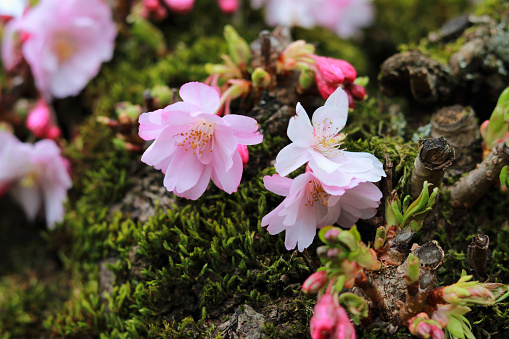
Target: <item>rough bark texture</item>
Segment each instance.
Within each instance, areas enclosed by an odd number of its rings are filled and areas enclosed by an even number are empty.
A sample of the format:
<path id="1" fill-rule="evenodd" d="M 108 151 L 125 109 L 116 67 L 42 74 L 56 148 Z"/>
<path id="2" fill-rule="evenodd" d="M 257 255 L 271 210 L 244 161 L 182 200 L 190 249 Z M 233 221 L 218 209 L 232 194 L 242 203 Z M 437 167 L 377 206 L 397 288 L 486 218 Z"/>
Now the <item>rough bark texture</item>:
<path id="1" fill-rule="evenodd" d="M 431 137 L 435 138 L 442 137 L 446 138 L 449 143 L 455 150 L 455 162 L 447 169 L 447 173 L 454 175 L 452 176 L 460 175 L 465 172 L 472 170 L 481 159 L 478 134 L 479 126 L 475 116 L 475 112 L 472 108 L 459 105 L 455 105 L 442 108 L 433 115 L 431 121 L 432 126 L 431 133 Z"/>
<path id="2" fill-rule="evenodd" d="M 483 196 L 494 182 L 497 182 L 501 169 L 505 166 L 509 164 L 509 147 L 506 146 L 505 141 L 496 146 L 484 161 L 477 166 L 477 168 L 471 171 L 465 176 L 460 179 L 455 185 L 450 188 L 452 205 L 456 208 L 471 208 L 479 198 Z"/>
<path id="3" fill-rule="evenodd" d="M 486 276 L 488 257 L 489 238 L 487 235 L 479 234 L 473 238 L 471 243 L 468 248 L 468 262 L 471 270 L 474 274 L 477 280 L 485 280 Z"/>
<path id="4" fill-rule="evenodd" d="M 434 187 L 438 187 L 442 181 L 445 170 L 452 162 L 455 158 L 455 154 L 454 150 L 444 138 L 440 137 L 441 138 L 431 138 L 419 141 L 419 153 L 415 160 L 414 167 L 410 181 L 410 195 L 414 200 L 418 197 L 422 190 L 423 184 L 426 181 L 431 184 L 430 191 Z"/>
<path id="5" fill-rule="evenodd" d="M 440 63 L 424 55 L 417 51 L 398 53 L 382 63 L 380 81 L 380 89 L 389 96 L 402 95 L 410 97 L 420 104 L 433 104 L 447 102 L 449 99 L 456 85 L 447 68 Z"/>

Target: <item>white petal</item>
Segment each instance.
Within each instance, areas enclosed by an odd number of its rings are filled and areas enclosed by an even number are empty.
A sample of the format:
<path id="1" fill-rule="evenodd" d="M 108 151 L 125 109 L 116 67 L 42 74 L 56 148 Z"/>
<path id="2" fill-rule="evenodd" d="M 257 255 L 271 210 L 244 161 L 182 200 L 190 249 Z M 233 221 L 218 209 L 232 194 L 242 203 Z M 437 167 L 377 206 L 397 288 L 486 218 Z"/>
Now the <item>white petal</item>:
<path id="1" fill-rule="evenodd" d="M 306 112 L 299 102 L 296 109 L 296 115 L 290 119 L 287 131 L 287 134 L 291 141 L 298 145 L 302 147 L 309 147 L 313 145 L 314 139 L 313 127 L 308 116 Z"/>
<path id="2" fill-rule="evenodd" d="M 275 168 L 278 173 L 282 176 L 286 176 L 307 162 L 310 158 L 310 152 L 306 149 L 293 143 L 284 147 L 278 154 L 276 158 Z"/>

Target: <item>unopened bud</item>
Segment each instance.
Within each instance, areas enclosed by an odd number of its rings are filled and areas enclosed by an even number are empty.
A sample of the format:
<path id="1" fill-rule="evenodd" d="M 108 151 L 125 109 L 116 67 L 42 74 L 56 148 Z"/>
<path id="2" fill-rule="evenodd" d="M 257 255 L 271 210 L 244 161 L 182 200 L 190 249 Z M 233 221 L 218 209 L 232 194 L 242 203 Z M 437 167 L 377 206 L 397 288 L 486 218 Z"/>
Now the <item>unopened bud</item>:
<path id="1" fill-rule="evenodd" d="M 338 238 L 342 231 L 340 229 L 336 228 L 330 228 L 324 235 L 324 239 L 327 243 L 332 244 L 339 243 L 339 239 Z"/>
<path id="2" fill-rule="evenodd" d="M 360 85 L 356 84 L 350 84 L 344 89 L 352 95 L 353 99 L 358 100 L 362 100 L 364 99 L 366 95 L 366 91 L 364 87 Z"/>
<path id="3" fill-rule="evenodd" d="M 222 12 L 226 14 L 231 14 L 235 13 L 238 10 L 239 6 L 239 1 L 237 0 L 217 0 L 218 2 L 218 4 Z"/>
<path id="4" fill-rule="evenodd" d="M 271 78 L 270 74 L 260 67 L 257 67 L 253 72 L 251 76 L 254 87 L 259 88 L 265 89 L 266 88 L 270 85 L 271 79 Z"/>
<path id="5" fill-rule="evenodd" d="M 235 29 L 230 25 L 226 25 L 224 30 L 224 34 L 228 47 L 229 55 L 234 63 L 238 65 L 247 64 L 251 56 L 250 48 L 249 47 L 245 40 L 240 37 Z"/>
<path id="6" fill-rule="evenodd" d="M 237 146 L 237 150 L 239 153 L 242 160 L 243 166 L 244 169 L 246 167 L 249 160 L 249 152 L 247 146 L 245 145 L 238 144 Z"/>
<path id="7" fill-rule="evenodd" d="M 47 103 L 43 99 L 39 99 L 36 104 L 34 108 L 29 112 L 26 122 L 27 127 L 36 137 L 41 138 L 45 137 L 49 130 L 51 126 L 51 115 L 50 108 Z"/>
<path id="8" fill-rule="evenodd" d="M 378 250 L 383 247 L 384 244 L 386 239 L 387 232 L 385 228 L 386 227 L 381 226 L 377 229 L 376 233 L 374 245 L 374 249 L 377 250 Z"/>
<path id="9" fill-rule="evenodd" d="M 60 128 L 56 126 L 51 126 L 49 129 L 47 135 L 46 133 L 46 138 L 53 140 L 55 140 L 61 137 L 62 133 Z"/>
<path id="10" fill-rule="evenodd" d="M 311 68 L 307 66 L 301 68 L 301 72 L 299 76 L 298 83 L 298 88 L 300 92 L 309 88 L 314 84 L 315 80 L 315 74 Z"/>
<path id="11" fill-rule="evenodd" d="M 307 294 L 314 294 L 316 293 L 324 287 L 327 283 L 329 279 L 325 270 L 323 270 L 314 273 L 306 279 L 302 287 L 303 292 Z"/>
<path id="12" fill-rule="evenodd" d="M 408 262 L 407 273 L 405 277 L 404 278 L 407 285 L 411 285 L 418 281 L 420 272 L 420 263 L 419 258 L 412 253 L 411 253 L 408 258 Z"/>

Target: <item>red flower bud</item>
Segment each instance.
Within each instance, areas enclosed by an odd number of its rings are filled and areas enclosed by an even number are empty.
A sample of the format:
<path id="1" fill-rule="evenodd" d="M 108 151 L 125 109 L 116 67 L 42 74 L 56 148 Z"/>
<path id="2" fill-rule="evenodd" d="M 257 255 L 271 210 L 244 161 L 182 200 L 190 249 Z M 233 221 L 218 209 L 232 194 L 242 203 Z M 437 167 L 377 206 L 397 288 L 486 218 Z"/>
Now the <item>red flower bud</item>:
<path id="1" fill-rule="evenodd" d="M 335 327 L 336 323 L 336 314 L 338 306 L 331 294 L 325 294 L 320 298 L 315 306 L 313 315 L 310 321 L 310 330 L 312 339 L 328 339 Z"/>
<path id="2" fill-rule="evenodd" d="M 312 275 L 307 278 L 302 287 L 303 292 L 307 294 L 312 294 L 316 293 L 325 286 L 328 281 L 328 279 L 326 271 L 319 271 L 312 274 Z"/>
<path id="3" fill-rule="evenodd" d="M 237 0 L 217 0 L 219 6 L 222 12 L 226 14 L 231 14 L 237 11 L 239 7 L 239 1 Z"/>

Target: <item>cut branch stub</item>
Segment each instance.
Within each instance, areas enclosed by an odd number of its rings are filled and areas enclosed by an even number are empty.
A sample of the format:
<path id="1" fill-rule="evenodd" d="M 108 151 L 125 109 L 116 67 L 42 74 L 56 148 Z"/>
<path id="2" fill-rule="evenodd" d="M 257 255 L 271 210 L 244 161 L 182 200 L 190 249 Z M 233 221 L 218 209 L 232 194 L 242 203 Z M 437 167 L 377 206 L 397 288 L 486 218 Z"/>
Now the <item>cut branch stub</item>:
<path id="1" fill-rule="evenodd" d="M 436 241 L 431 241 L 421 246 L 414 251 L 414 255 L 418 258 L 422 268 L 424 268 L 428 270 L 435 271 L 443 264 L 444 253 L 442 249 Z"/>
<path id="2" fill-rule="evenodd" d="M 410 182 L 410 196 L 415 200 L 421 192 L 424 182 L 427 181 L 430 183 L 430 190 L 434 187 L 438 187 L 442 181 L 445 169 L 452 163 L 455 158 L 455 153 L 454 148 L 450 146 L 447 140 L 443 137 L 433 138 L 424 139 L 419 141 L 419 153 L 415 160 Z"/>
<path id="3" fill-rule="evenodd" d="M 485 280 L 486 276 L 488 256 L 489 238 L 487 235 L 479 234 L 473 238 L 471 243 L 468 247 L 468 262 L 470 267 L 473 272 L 476 279 L 479 280 Z"/>
<path id="4" fill-rule="evenodd" d="M 477 135 L 479 130 L 479 126 L 475 116 L 475 111 L 471 108 L 458 105 L 444 107 L 434 114 L 431 119 L 432 128 L 431 131 L 431 137 L 435 138 L 442 137 L 446 138 L 449 143 L 455 150 L 455 159 L 454 164 L 447 171 L 454 170 L 454 175 L 460 175 L 465 172 L 475 168 L 475 164 L 481 160 L 481 156 L 480 152 L 474 153 L 475 145 L 478 141 Z"/>
<path id="5" fill-rule="evenodd" d="M 497 182 L 501 171 L 503 167 L 509 164 L 509 148 L 504 142 L 500 142 L 497 146 L 493 148 L 491 152 L 482 163 L 478 164 L 476 168 L 460 179 L 455 185 L 450 188 L 452 206 L 458 208 L 471 208 L 477 201 L 481 197 L 485 194 L 493 183 Z"/>

